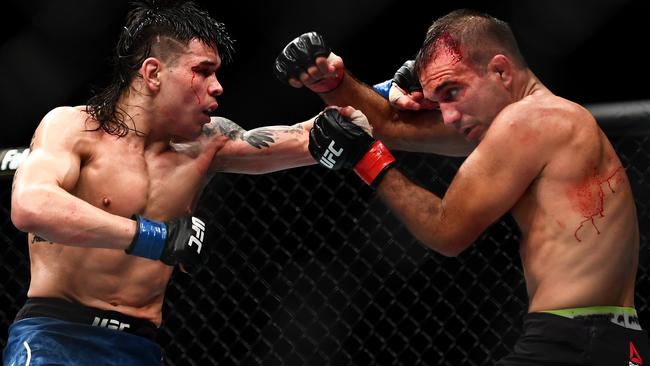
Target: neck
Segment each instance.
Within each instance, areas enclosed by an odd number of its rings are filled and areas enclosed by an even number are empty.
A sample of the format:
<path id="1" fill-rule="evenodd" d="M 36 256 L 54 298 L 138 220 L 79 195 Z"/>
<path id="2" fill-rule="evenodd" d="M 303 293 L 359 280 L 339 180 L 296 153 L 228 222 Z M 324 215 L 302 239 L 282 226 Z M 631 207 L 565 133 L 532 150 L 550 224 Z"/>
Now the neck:
<path id="1" fill-rule="evenodd" d="M 156 146 L 162 146 L 163 150 L 168 147 L 171 137 L 159 130 L 156 122 L 160 120 L 156 116 L 154 107 L 152 104 L 152 98 L 132 88 L 122 96 L 117 105 L 119 109 L 123 111 L 124 115 L 124 121 L 131 130 L 128 135 L 141 140 L 146 149 Z"/>
<path id="2" fill-rule="evenodd" d="M 514 94 L 515 100 L 520 100 L 528 96 L 535 94 L 542 91 L 547 90 L 546 88 L 530 69 L 526 69 L 520 73 L 517 82 L 520 86 L 516 89 Z"/>

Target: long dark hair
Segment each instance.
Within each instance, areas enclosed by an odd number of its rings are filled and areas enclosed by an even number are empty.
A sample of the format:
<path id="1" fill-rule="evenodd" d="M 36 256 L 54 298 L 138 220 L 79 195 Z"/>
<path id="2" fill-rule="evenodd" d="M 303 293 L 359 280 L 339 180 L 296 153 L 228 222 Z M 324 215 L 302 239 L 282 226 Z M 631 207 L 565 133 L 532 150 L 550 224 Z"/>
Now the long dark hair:
<path id="1" fill-rule="evenodd" d="M 101 129 L 110 134 L 122 137 L 127 135 L 131 129 L 125 121 L 126 112 L 117 106 L 118 99 L 129 86 L 134 78 L 139 77 L 138 71 L 144 60 L 151 56 L 159 57 L 166 61 L 173 60 L 191 40 L 196 39 L 215 48 L 220 55 L 223 63 L 231 62 L 233 51 L 233 41 L 229 36 L 223 23 L 217 22 L 205 11 L 199 9 L 193 1 L 179 0 L 142 0 L 133 3 L 134 7 L 128 14 L 113 55 L 113 71 L 111 80 L 107 86 L 95 93 L 87 102 L 86 111 L 91 117 L 98 121 L 99 125 L 95 130 Z"/>

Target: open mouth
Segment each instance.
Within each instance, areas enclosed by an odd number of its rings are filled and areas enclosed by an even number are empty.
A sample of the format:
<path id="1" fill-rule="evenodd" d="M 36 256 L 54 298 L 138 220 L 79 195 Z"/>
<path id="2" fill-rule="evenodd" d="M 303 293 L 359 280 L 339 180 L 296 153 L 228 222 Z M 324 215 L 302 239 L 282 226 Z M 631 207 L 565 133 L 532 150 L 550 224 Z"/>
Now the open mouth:
<path id="1" fill-rule="evenodd" d="M 213 116 L 214 115 L 216 110 L 217 110 L 218 104 L 215 103 L 209 107 L 203 110 L 203 113 L 209 116 Z"/>

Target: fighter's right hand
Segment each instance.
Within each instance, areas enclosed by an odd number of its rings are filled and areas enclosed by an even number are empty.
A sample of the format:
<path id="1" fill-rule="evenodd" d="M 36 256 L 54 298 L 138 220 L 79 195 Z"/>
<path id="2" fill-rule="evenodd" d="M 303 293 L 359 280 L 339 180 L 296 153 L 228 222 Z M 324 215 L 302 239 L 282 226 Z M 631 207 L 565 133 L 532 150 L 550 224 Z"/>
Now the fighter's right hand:
<path id="1" fill-rule="evenodd" d="M 392 106 L 401 110 L 424 110 L 435 109 L 439 106 L 436 103 L 424 98 L 419 80 L 414 68 L 415 60 L 407 60 L 396 72 L 392 80 L 381 83 L 374 86 L 375 90 L 388 99 Z"/>
<path id="2" fill-rule="evenodd" d="M 159 260 L 168 265 L 172 266 L 179 264 L 183 272 L 191 272 L 195 266 L 203 263 L 203 258 L 207 255 L 206 250 L 202 252 L 205 230 L 205 223 L 197 217 L 189 216 L 174 219 L 164 222 L 160 222 L 149 220 L 136 214 L 137 231 L 130 246 L 126 250 L 127 254 L 148 258 L 154 260 Z"/>
<path id="3" fill-rule="evenodd" d="M 293 87 L 299 88 L 304 86 L 317 93 L 326 93 L 336 89 L 341 82 L 345 73 L 342 59 L 330 51 L 322 36 L 315 32 L 309 32 L 301 35 L 290 42 L 276 58 L 274 70 L 275 75 L 280 81 L 289 83 Z"/>
<path id="4" fill-rule="evenodd" d="M 333 170 L 344 168 L 352 168 L 366 184 L 376 187 L 385 173 L 394 165 L 395 159 L 387 148 L 379 140 L 375 140 L 371 135 L 371 128 L 366 118 L 361 112 L 350 107 L 340 108 L 335 107 L 327 109 L 315 118 L 313 127 L 310 132 L 309 144 L 308 148 L 313 157 L 320 165 Z"/>

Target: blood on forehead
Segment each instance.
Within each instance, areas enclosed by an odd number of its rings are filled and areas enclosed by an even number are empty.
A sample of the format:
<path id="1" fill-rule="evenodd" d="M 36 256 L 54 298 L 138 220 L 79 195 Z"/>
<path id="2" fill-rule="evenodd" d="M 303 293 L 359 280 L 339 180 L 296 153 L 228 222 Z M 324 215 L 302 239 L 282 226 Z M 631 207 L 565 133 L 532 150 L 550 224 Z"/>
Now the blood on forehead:
<path id="1" fill-rule="evenodd" d="M 453 63 L 461 62 L 462 58 L 462 54 L 460 44 L 457 40 L 453 38 L 449 32 L 443 32 L 436 41 L 434 45 L 433 59 L 435 59 L 443 54 L 443 53 L 451 57 Z"/>

